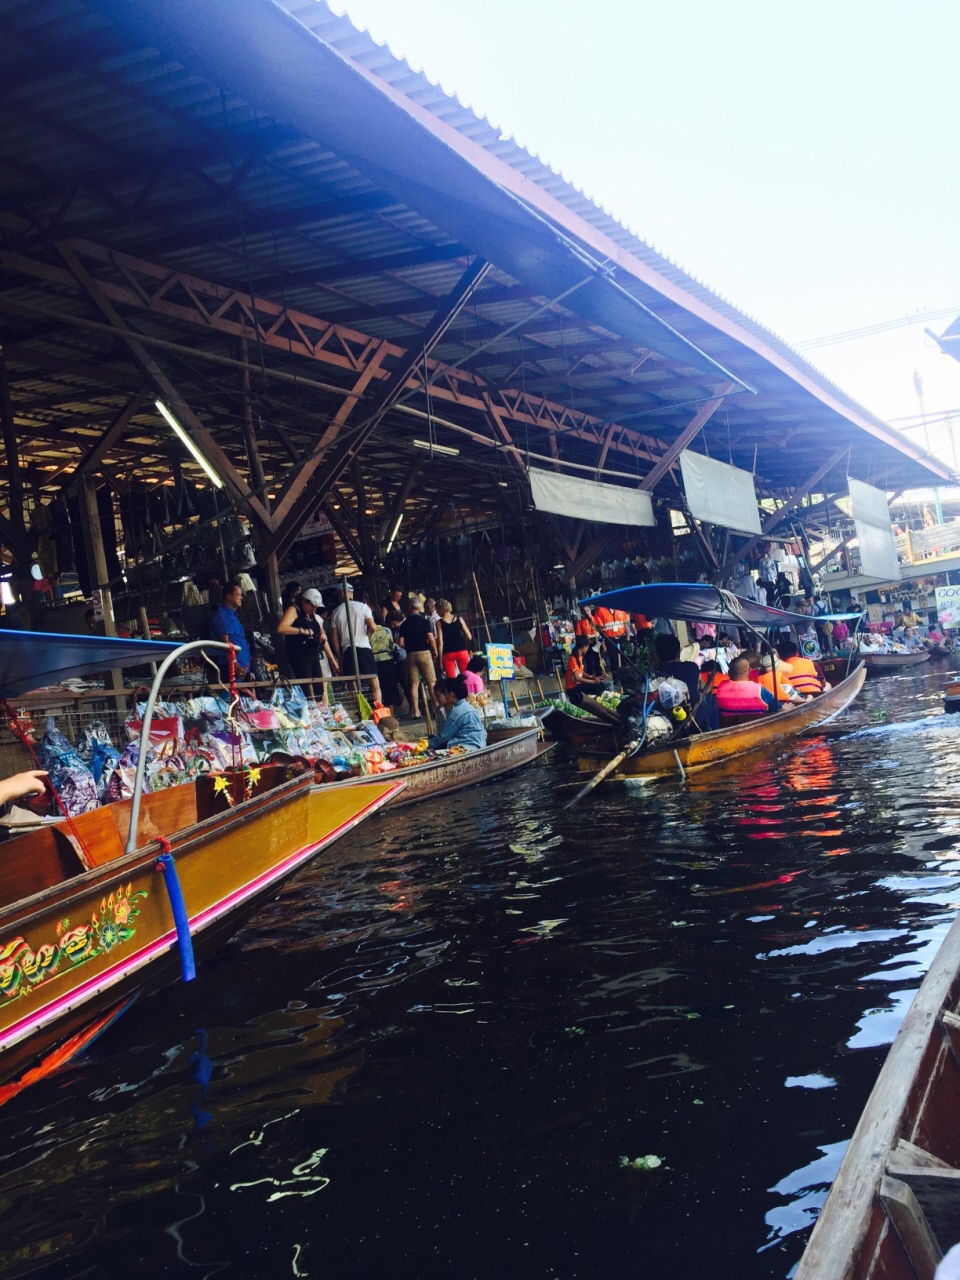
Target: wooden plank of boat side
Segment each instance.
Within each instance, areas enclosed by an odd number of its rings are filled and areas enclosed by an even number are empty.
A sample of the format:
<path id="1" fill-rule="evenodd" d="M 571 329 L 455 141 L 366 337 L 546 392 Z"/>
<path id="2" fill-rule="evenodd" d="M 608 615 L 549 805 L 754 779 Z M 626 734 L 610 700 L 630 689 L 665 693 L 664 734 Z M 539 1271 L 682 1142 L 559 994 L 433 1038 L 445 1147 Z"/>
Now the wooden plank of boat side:
<path id="1" fill-rule="evenodd" d="M 909 1189 L 939 1252 L 945 1251 L 960 1240 L 960 1172 L 950 1168 L 919 1168 L 911 1163 L 904 1164 L 894 1157 L 887 1165 L 888 1177 Z M 899 1233 L 903 1237 L 899 1222 L 895 1222 Z"/>
<path id="2" fill-rule="evenodd" d="M 960 1017 L 948 1010 L 944 1012 L 941 1021 L 948 1041 L 954 1054 L 960 1063 Z"/>
<path id="3" fill-rule="evenodd" d="M 942 1254 L 913 1192 L 909 1186 L 895 1178 L 883 1176 L 878 1194 L 916 1273 L 917 1280 L 934 1280 L 934 1275 Z"/>
<path id="4" fill-rule="evenodd" d="M 948 933 L 888 1055 L 856 1130 L 823 1210 L 793 1280 L 832 1280 L 857 1273 L 851 1269 L 866 1239 L 885 1167 L 900 1137 L 905 1137 L 906 1122 L 916 1077 L 932 1037 L 940 1035 L 937 1024 L 946 1008 L 956 1003 L 960 962 L 960 919 Z"/>

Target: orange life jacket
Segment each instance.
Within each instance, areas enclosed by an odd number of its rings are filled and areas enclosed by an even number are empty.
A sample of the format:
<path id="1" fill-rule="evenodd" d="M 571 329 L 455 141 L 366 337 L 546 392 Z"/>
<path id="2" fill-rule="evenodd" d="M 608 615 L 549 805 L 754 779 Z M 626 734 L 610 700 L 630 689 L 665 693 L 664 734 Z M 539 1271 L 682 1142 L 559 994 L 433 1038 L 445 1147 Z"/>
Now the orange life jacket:
<path id="1" fill-rule="evenodd" d="M 788 703 L 793 700 L 787 690 L 792 680 L 791 668 L 785 664 L 777 662 L 776 677 L 774 671 L 761 672 L 758 683 L 777 698 L 780 703 Z"/>
<path id="2" fill-rule="evenodd" d="M 809 694 L 816 695 L 822 692 L 823 685 L 817 673 L 815 664 L 812 660 L 804 657 L 795 657 L 790 660 L 790 682 L 799 694 L 804 696 Z"/>

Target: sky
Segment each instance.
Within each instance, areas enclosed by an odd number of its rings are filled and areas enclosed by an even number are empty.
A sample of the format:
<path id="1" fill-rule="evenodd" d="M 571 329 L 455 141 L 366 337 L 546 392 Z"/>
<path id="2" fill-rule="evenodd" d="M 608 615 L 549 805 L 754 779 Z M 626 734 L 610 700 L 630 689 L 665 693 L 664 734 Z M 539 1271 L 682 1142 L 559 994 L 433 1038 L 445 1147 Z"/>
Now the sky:
<path id="1" fill-rule="evenodd" d="M 871 335 L 803 350 L 807 359 L 867 408 L 956 466 L 953 444 L 960 452 L 960 363 L 942 355 L 923 328 L 940 333 L 960 314 L 957 51 L 960 46 L 960 2 L 952 0 L 343 0 L 331 4 L 551 166 L 668 258 L 793 345 L 933 312 L 944 312 Z M 944 417 L 955 411 L 955 441 Z"/>

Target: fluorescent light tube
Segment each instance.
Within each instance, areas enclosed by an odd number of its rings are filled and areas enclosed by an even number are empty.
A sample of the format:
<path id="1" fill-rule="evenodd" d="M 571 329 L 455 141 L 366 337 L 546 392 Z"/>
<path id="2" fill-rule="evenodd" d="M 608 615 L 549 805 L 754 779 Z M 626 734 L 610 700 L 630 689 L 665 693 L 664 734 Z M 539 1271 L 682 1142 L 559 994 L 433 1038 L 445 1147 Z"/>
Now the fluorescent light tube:
<path id="1" fill-rule="evenodd" d="M 215 487 L 220 488 L 224 487 L 223 481 L 172 413 L 162 401 L 156 399 L 155 406 L 161 415 L 203 470 Z"/>
<path id="2" fill-rule="evenodd" d="M 438 444 L 430 441 L 417 438 L 414 438 L 413 443 L 416 447 L 443 455 L 454 457 L 459 456 L 460 450 L 456 448 Z"/>

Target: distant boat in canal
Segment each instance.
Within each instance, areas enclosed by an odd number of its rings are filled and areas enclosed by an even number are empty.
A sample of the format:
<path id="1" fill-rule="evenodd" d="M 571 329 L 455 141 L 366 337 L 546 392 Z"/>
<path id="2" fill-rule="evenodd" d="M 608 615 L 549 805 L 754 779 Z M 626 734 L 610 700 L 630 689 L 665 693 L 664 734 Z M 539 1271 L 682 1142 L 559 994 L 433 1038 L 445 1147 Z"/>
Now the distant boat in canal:
<path id="1" fill-rule="evenodd" d="M 550 751 L 553 745 L 541 743 L 539 727 L 533 726 L 507 732 L 503 738 L 479 750 L 471 750 L 399 769 L 381 777 L 384 779 L 406 784 L 384 803 L 390 807 L 400 807 L 488 781 L 527 765 Z M 359 776 L 339 781 L 321 782 L 316 785 L 314 794 L 330 795 L 344 791 L 349 794 L 372 781 L 372 776 Z"/>
<path id="2" fill-rule="evenodd" d="M 620 764 L 614 778 L 667 775 L 703 769 L 763 747 L 782 744 L 835 718 L 856 698 L 865 681 L 865 668 L 859 664 L 841 683 L 808 701 L 778 712 L 753 718 L 748 722 L 721 729 L 693 734 L 654 745 L 637 753 Z M 578 757 L 578 767 L 585 772 L 597 772 L 609 762 L 609 750 L 595 749 Z M 621 750 L 626 744 L 625 730 L 619 730 L 614 745 Z"/>

